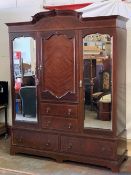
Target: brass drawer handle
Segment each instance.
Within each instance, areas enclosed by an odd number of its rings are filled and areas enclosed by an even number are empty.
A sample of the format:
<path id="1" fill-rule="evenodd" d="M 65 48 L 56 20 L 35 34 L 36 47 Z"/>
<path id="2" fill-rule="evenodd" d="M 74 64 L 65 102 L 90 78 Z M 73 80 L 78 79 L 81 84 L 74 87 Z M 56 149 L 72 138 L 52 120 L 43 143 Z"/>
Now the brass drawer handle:
<path id="1" fill-rule="evenodd" d="M 72 149 L 72 145 L 73 147 L 72 143 L 69 143 L 68 147 L 66 148 L 68 149 Z"/>
<path id="2" fill-rule="evenodd" d="M 72 128 L 72 124 L 70 122 L 68 125 L 69 130 L 70 129 Z"/>
<path id="3" fill-rule="evenodd" d="M 50 107 L 47 107 L 46 110 L 47 115 L 48 114 L 50 110 Z"/>
<path id="4" fill-rule="evenodd" d="M 23 138 L 21 137 L 16 137 L 15 139 L 16 143 L 23 143 Z"/>
<path id="5" fill-rule="evenodd" d="M 103 146 L 101 150 L 103 151 L 106 151 L 106 148 L 104 147 Z"/>
<path id="6" fill-rule="evenodd" d="M 50 142 L 49 139 L 45 145 L 46 146 L 50 146 Z"/>
<path id="7" fill-rule="evenodd" d="M 51 123 L 51 121 L 47 121 L 46 124 L 47 127 L 49 127 Z"/>
<path id="8" fill-rule="evenodd" d="M 71 115 L 72 109 L 68 109 L 68 116 L 70 116 Z"/>

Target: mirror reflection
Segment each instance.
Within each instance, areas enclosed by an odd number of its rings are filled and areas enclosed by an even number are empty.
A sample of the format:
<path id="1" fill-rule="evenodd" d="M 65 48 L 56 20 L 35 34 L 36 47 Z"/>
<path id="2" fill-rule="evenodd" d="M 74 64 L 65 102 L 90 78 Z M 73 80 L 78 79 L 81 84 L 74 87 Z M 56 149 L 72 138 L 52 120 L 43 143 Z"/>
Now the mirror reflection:
<path id="1" fill-rule="evenodd" d="M 97 34 L 94 34 L 88 35 L 83 38 L 83 52 L 84 74 L 84 78 L 85 110 L 85 114 L 84 127 L 87 128 L 91 128 L 112 129 L 111 105 L 111 86 L 112 78 L 111 74 L 112 68 L 112 39 L 109 35 L 96 33 Z"/>
<path id="2" fill-rule="evenodd" d="M 29 37 L 18 37 L 20 38 L 15 38 L 13 42 L 13 53 L 14 73 L 14 79 L 15 87 L 14 85 L 15 91 L 15 108 L 16 120 L 23 121 L 31 121 L 36 122 L 37 120 L 37 112 L 36 107 L 37 103 L 36 98 L 36 87 L 35 83 L 36 71 L 36 50 L 35 41 L 33 38 Z"/>

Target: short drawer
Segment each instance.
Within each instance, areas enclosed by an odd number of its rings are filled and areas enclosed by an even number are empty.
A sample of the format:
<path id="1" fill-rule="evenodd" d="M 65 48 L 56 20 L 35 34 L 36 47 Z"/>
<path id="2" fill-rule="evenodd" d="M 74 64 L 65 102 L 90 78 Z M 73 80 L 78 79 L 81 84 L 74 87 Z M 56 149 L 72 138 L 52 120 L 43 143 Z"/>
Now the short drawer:
<path id="1" fill-rule="evenodd" d="M 43 150 L 58 151 L 58 136 L 54 134 L 49 134 L 38 132 L 31 131 L 31 132 L 19 130 L 15 130 L 15 132 L 14 130 L 12 134 L 13 136 L 12 143 L 13 145 L 17 145 L 30 148 L 36 149 Z"/>
<path id="2" fill-rule="evenodd" d="M 74 137 L 62 136 L 61 139 L 61 152 L 64 152 L 72 154 L 85 155 L 93 157 L 105 158 L 109 159 L 113 159 L 115 156 L 115 152 L 113 148 L 114 148 L 114 143 L 107 141 L 103 141 L 95 140 L 88 138 L 78 138 Z"/>
<path id="3" fill-rule="evenodd" d="M 52 104 L 42 103 L 40 106 L 40 110 L 42 115 L 46 115 L 53 116 L 51 115 L 56 116 L 63 116 L 68 118 L 72 117 L 70 118 L 76 118 L 77 116 L 77 105 L 70 105 L 56 104 Z"/>
<path id="4" fill-rule="evenodd" d="M 47 117 L 43 116 L 42 121 L 42 128 L 53 129 L 58 130 L 62 130 L 70 132 L 74 131 L 72 132 L 77 132 L 78 130 L 78 120 L 76 119 L 60 118 L 58 117 Z"/>

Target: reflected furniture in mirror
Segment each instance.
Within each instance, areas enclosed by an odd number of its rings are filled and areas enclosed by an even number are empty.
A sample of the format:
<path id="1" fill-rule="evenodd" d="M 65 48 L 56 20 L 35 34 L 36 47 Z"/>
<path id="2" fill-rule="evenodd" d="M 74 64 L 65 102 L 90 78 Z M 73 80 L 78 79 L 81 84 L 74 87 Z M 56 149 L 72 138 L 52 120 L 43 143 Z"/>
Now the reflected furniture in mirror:
<path id="1" fill-rule="evenodd" d="M 109 72 L 105 71 L 101 72 L 100 73 L 100 77 L 98 79 L 100 83 L 101 84 L 99 89 L 97 91 L 95 90 L 97 92 L 94 92 L 94 87 L 93 89 L 93 93 L 91 95 L 93 103 L 98 102 L 96 101 L 100 100 L 100 98 L 108 94 L 111 94 L 111 89 L 110 76 Z M 97 82 L 95 86 L 97 86 L 98 88 L 99 84 L 98 86 Z M 93 84 L 95 84 L 94 82 Z"/>
<path id="2" fill-rule="evenodd" d="M 34 36 L 28 34 L 26 35 L 16 34 L 18 35 L 13 36 L 12 41 L 13 39 L 13 54 L 12 52 L 13 58 L 13 75 L 14 75 L 13 79 L 15 90 L 14 88 L 15 94 L 15 102 L 14 106 L 15 110 L 15 120 L 17 121 L 36 122 L 37 120 L 36 105 L 37 105 L 35 81 L 37 75 L 36 74 L 36 50 Z"/>
<path id="3" fill-rule="evenodd" d="M 113 41 L 112 36 L 108 35 L 110 34 L 105 34 L 95 33 L 93 34 L 85 35 L 83 39 L 83 48 L 84 70 L 84 75 L 85 97 L 85 116 L 84 127 L 86 128 L 90 127 L 91 128 L 104 129 L 108 129 L 112 130 L 112 120 L 111 113 L 112 107 L 111 109 L 112 101 L 112 88 L 111 84 L 112 80 L 112 57 L 113 49 L 112 51 Z M 87 89 L 87 84 L 86 82 L 88 79 L 88 87 Z M 103 121 L 109 121 L 107 122 L 102 123 L 104 122 Z M 89 96 L 86 95 L 89 94 Z"/>
<path id="4" fill-rule="evenodd" d="M 21 99 L 22 103 L 21 101 L 22 105 L 22 114 L 25 118 L 27 114 L 27 116 L 36 117 L 36 87 L 34 86 L 24 86 L 23 88 L 22 86 L 19 92 Z"/>
<path id="5" fill-rule="evenodd" d="M 110 121 L 111 119 L 111 94 L 106 94 L 108 95 L 103 95 L 98 102 L 98 119 L 106 121 Z"/>
<path id="6" fill-rule="evenodd" d="M 126 90 L 125 83 L 126 77 L 125 73 L 126 65 L 126 32 L 125 28 L 126 24 L 126 19 L 118 16 L 86 18 L 82 18 L 81 14 L 74 11 L 50 11 L 48 12 L 41 12 L 35 15 L 31 22 L 11 23 L 7 24 L 9 28 L 12 72 L 12 86 L 13 118 L 11 144 L 11 154 L 20 153 L 24 153 L 50 157 L 60 162 L 67 160 L 89 163 L 107 167 L 115 171 L 119 171 L 120 164 L 127 158 L 126 137 L 126 97 Z M 36 110 L 36 117 L 30 117 L 23 117 L 22 95 L 20 95 L 21 89 L 27 86 L 36 86 L 36 100 L 34 110 Z M 18 47 L 23 40 L 28 44 L 29 50 L 34 51 L 35 48 L 36 53 L 34 57 L 31 51 L 30 54 L 24 54 L 25 49 Z M 35 84 L 23 83 L 25 76 L 33 76 Z M 21 110 L 17 113 L 16 106 L 16 94 L 21 104 Z M 18 60 L 13 56 L 15 51 L 20 51 L 21 56 Z M 36 47 L 33 47 L 32 39 L 36 42 Z M 28 102 L 27 109 L 30 102 Z"/>
<path id="7" fill-rule="evenodd" d="M 91 109 L 94 110 L 92 109 L 96 108 L 97 114 L 97 119 L 108 120 L 112 119 L 111 118 L 111 90 L 111 80 L 109 71 L 103 71 L 99 73 L 100 75 L 99 80 L 100 84 L 100 88 L 97 92 L 91 94 Z M 102 108 L 104 112 L 104 113 L 101 112 Z M 105 117 L 101 117 L 101 115 L 104 116 L 105 114 Z M 97 84 L 96 86 L 98 87 L 99 85 Z M 107 118 L 106 116 L 107 114 Z M 100 93 L 99 91 L 100 90 Z"/>

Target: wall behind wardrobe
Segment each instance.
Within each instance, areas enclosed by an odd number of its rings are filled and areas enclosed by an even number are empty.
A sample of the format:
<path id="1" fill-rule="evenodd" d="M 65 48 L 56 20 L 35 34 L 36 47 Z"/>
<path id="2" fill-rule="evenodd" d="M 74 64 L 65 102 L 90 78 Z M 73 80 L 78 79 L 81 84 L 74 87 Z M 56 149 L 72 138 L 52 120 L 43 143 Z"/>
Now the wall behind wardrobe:
<path id="1" fill-rule="evenodd" d="M 126 121 L 127 129 L 127 135 L 128 139 L 130 139 L 131 141 L 131 75 L 130 77 L 131 73 L 131 21 L 130 19 L 127 23 L 127 57 L 125 58 L 126 62 L 126 119 L 127 123 Z"/>

